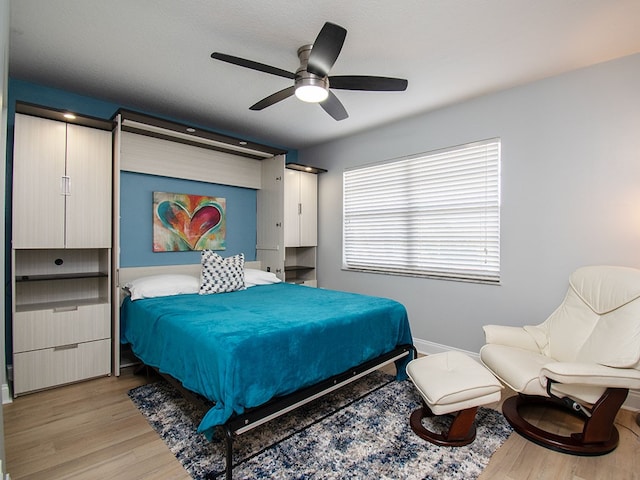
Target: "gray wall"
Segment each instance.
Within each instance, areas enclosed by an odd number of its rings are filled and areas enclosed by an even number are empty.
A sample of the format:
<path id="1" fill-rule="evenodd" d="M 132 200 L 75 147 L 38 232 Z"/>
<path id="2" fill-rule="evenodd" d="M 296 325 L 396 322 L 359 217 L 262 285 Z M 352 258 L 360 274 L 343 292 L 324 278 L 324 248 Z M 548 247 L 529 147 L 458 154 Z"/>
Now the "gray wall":
<path id="1" fill-rule="evenodd" d="M 407 307 L 417 348 L 428 353 L 451 347 L 476 353 L 485 341 L 481 326 L 490 323 L 514 325 L 535 324 L 544 320 L 564 297 L 569 273 L 581 265 L 607 264 L 640 267 L 640 53 L 595 66 L 482 97 L 299 152 L 299 162 L 329 169 L 319 177 L 319 224 L 318 277 L 320 286 L 394 298 Z M 345 168 L 493 137 L 502 138 L 501 221 L 501 286 L 495 286 L 417 278 L 348 272 L 341 270 L 342 216 L 342 173 Z M 371 93 L 371 102 L 379 102 L 381 108 L 394 97 Z M 348 109 L 348 93 L 341 96 Z"/>

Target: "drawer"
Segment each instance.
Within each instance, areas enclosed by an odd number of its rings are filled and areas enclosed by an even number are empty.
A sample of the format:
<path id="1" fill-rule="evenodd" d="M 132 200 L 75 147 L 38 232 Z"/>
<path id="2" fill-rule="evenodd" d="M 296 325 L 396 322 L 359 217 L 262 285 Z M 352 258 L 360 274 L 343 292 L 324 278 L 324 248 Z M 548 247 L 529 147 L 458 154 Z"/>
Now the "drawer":
<path id="1" fill-rule="evenodd" d="M 13 392 L 15 396 L 31 391 L 43 389 L 90 378 L 109 374 L 111 361 L 110 355 L 111 343 L 109 339 L 96 341 L 20 353 L 15 353 L 13 357 L 14 387 Z"/>
<path id="2" fill-rule="evenodd" d="M 110 303 L 85 305 L 69 308 L 27 311 L 14 313 L 13 332 L 13 352 L 22 352 L 58 346 L 110 338 L 111 333 L 110 310 Z"/>

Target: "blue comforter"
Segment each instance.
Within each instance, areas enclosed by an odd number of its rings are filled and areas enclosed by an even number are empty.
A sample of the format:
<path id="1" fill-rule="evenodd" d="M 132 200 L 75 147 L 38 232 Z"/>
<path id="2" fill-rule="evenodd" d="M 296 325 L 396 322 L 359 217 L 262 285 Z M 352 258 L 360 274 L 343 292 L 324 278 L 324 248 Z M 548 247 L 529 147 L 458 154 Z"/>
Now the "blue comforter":
<path id="1" fill-rule="evenodd" d="M 277 396 L 287 394 L 340 373 L 392 350 L 397 346 L 413 343 L 405 307 L 398 302 L 383 298 L 281 283 L 258 286 L 231 293 L 204 295 L 181 295 L 132 301 L 127 298 L 122 307 L 122 342 L 131 344 L 134 353 L 145 363 L 173 376 L 187 388 L 215 402 L 215 406 L 202 419 L 199 430 L 211 438 L 215 426 L 223 424 L 235 413 L 243 413 L 245 409 L 258 406 Z M 399 376 L 404 376 L 404 368 L 399 368 Z"/>

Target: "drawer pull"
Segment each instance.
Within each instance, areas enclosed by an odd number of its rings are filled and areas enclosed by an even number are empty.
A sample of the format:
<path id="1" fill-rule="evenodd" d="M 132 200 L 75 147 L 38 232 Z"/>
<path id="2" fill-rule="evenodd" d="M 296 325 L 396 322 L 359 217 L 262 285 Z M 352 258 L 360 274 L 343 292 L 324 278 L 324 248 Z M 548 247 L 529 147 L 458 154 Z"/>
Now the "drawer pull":
<path id="1" fill-rule="evenodd" d="M 79 344 L 75 343 L 77 344 L 71 344 L 60 346 L 58 346 L 54 347 L 54 351 L 58 351 L 69 350 L 78 348 Z"/>
<path id="2" fill-rule="evenodd" d="M 58 307 L 53 309 L 53 312 L 56 313 L 68 312 L 72 311 L 76 311 L 78 310 L 78 306 L 70 306 L 66 307 Z"/>

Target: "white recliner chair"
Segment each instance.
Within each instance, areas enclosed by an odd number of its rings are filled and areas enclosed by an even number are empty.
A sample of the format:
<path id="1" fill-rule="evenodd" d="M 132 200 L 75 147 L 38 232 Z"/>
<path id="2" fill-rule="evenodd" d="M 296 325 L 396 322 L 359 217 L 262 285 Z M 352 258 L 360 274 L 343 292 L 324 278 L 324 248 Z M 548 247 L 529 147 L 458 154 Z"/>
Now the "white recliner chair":
<path id="1" fill-rule="evenodd" d="M 518 394 L 507 399 L 503 404 L 503 413 L 515 430 L 527 439 L 553 450 L 579 455 L 602 455 L 615 449 L 620 438 L 613 422 L 630 389 L 640 389 L 640 270 L 625 267 L 593 266 L 578 269 L 570 277 L 570 287 L 562 304 L 541 325 L 520 327 L 489 325 L 484 327 L 486 342 L 480 352 L 481 361 L 496 377 Z M 564 436 L 543 430 L 525 420 L 520 411 L 524 405 L 540 404 L 569 407 L 570 411 L 584 420 L 583 431 Z"/>

